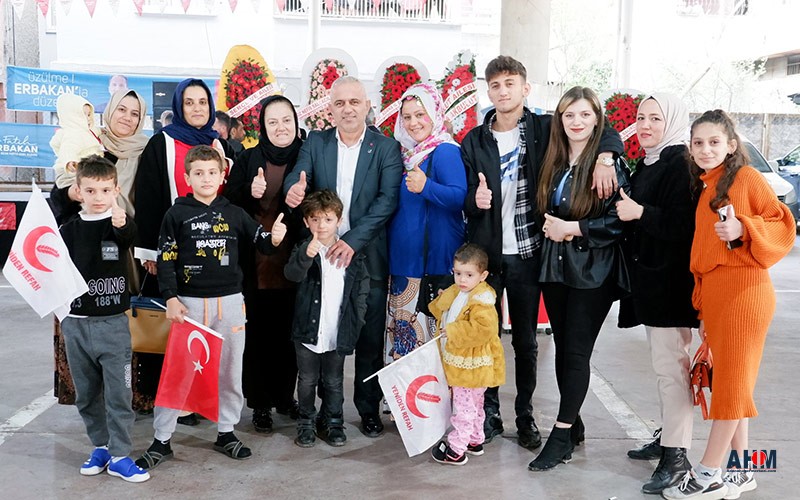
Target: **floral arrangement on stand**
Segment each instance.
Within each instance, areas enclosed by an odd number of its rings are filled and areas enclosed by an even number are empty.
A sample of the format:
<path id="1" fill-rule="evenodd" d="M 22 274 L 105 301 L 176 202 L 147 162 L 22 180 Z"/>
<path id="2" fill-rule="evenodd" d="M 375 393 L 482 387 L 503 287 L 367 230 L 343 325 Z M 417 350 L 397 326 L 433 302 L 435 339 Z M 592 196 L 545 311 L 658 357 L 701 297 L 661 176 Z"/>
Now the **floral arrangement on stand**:
<path id="1" fill-rule="evenodd" d="M 448 65 L 443 79 L 437 82 L 440 88 L 443 101 L 447 102 L 450 97 L 466 86 L 476 82 L 475 58 L 470 51 L 458 53 Z M 477 110 L 475 104 L 450 120 L 454 140 L 460 144 L 467 133 L 477 125 Z M 470 98 L 475 92 L 470 91 L 458 97 L 446 106 L 448 110 L 452 109 Z"/>
<path id="2" fill-rule="evenodd" d="M 383 77 L 381 89 L 381 110 L 385 109 L 393 103 L 401 98 L 403 94 L 410 86 L 421 81 L 420 74 L 414 66 L 404 63 L 395 63 L 388 67 L 385 72 Z M 397 113 L 394 113 L 385 120 L 380 126 L 382 133 L 388 137 L 393 137 L 394 128 L 396 121 Z"/>
<path id="3" fill-rule="evenodd" d="M 232 108 L 261 88 L 268 84 L 271 76 L 268 69 L 260 65 L 251 59 L 238 61 L 229 71 L 225 72 L 225 86 L 226 98 L 225 103 L 228 109 Z M 239 117 L 245 128 L 245 137 L 257 140 L 259 132 L 258 120 L 260 112 L 260 105 L 256 105 L 245 112 Z"/>
<path id="4" fill-rule="evenodd" d="M 346 66 L 341 62 L 335 59 L 322 59 L 314 68 L 311 74 L 309 89 L 309 103 L 313 103 L 328 96 L 332 84 L 339 78 L 348 74 Z M 327 107 L 305 118 L 305 125 L 310 130 L 325 130 L 333 127 Z"/>
<path id="5" fill-rule="evenodd" d="M 641 94 L 635 96 L 628 93 L 616 92 L 611 95 L 605 102 L 605 113 L 610 123 L 617 131 L 621 133 L 629 127 L 635 124 L 638 107 L 645 96 Z M 623 137 L 624 147 L 624 158 L 632 172 L 635 169 L 636 163 L 646 155 L 639 142 L 638 137 L 635 132 L 627 138 Z"/>

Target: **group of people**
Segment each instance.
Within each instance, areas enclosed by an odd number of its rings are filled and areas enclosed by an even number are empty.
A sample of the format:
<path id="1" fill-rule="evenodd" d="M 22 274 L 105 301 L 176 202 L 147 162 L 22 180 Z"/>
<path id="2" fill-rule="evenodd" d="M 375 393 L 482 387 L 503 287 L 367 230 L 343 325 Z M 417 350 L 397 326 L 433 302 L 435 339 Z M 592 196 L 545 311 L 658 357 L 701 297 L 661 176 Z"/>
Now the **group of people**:
<path id="1" fill-rule="evenodd" d="M 498 317 L 502 293 L 507 294 L 515 369 L 514 421 L 520 446 L 533 450 L 543 444 L 533 413 L 538 351 L 535 320 L 541 292 L 552 324 L 560 408 L 543 448 L 527 467 L 542 472 L 569 461 L 587 433 L 580 411 L 589 387 L 591 353 L 613 301 L 620 300 L 620 327 L 646 326 L 664 425 L 654 442 L 628 453 L 631 458 L 660 459 L 643 491 L 671 498 L 732 498 L 757 486 L 750 471 L 720 471 L 726 451 L 747 449 L 748 419 L 757 415 L 752 395 L 775 300 L 767 269 L 787 253 L 795 241 L 794 219 L 757 171 L 747 166 L 747 156 L 729 116 L 721 110 L 707 111 L 690 126 L 687 108 L 675 95 L 655 93 L 644 98 L 637 112 L 637 135 L 647 154 L 631 175 L 622 158 L 623 142 L 605 120 L 601 101 L 591 89 L 576 86 L 565 93 L 552 116 L 533 114 L 524 104 L 530 90 L 524 65 L 509 56 L 498 56 L 485 69 L 492 109 L 459 147 L 448 133 L 443 102 L 434 86 L 416 83 L 403 94 L 393 140 L 365 124 L 370 105 L 363 83 L 347 76 L 333 83 L 329 110 L 336 128 L 307 135 L 300 128 L 293 103 L 279 95 L 261 102 L 259 144 L 236 155 L 216 131 L 212 94 L 200 79 L 180 82 L 173 98 L 173 122 L 148 140 L 140 133 L 146 104 L 133 90 L 117 92 L 104 112 L 106 127 L 96 135 L 104 151 L 61 169 L 51 199 L 60 222 L 70 225 L 103 224 L 102 235 L 68 240 L 73 258 L 88 244 L 103 248 L 92 259 L 120 261 L 115 267 L 78 264 L 83 273 L 124 272 L 135 289 L 167 300 L 167 318 L 182 322 L 186 315 L 219 331 L 225 339 L 220 374 L 220 412 L 215 449 L 237 460 L 252 454 L 233 432 L 246 399 L 257 432 L 272 432 L 272 408 L 297 420 L 297 446 L 312 447 L 318 437 L 334 447 L 344 445 L 344 358 L 355 351 L 354 400 L 364 436 L 382 436 L 382 392 L 372 374 L 438 335 L 445 372 L 453 389 L 453 431 L 430 452 L 438 463 L 461 465 L 504 431 L 497 388 L 506 380 Z M 106 469 L 132 482 L 148 479 L 149 471 L 174 455 L 170 443 L 180 411 L 155 407 L 153 443 L 135 463 L 128 459 L 133 409 L 118 403 L 133 396 L 133 408 L 149 411 L 160 371 L 161 356 L 134 354 L 133 387 L 113 382 L 131 361 L 131 350 L 108 366 L 86 351 L 75 329 L 94 335 L 94 319 L 120 315 L 116 309 L 84 311 L 77 305 L 60 329 L 77 391 L 75 400 L 95 449 L 80 473 L 97 474 Z M 712 428 L 704 458 L 692 468 L 686 455 L 692 438 L 692 398 L 689 382 L 690 329 L 697 328 L 714 353 Z M 96 395 L 102 386 L 120 391 L 123 399 L 98 406 Z M 210 237 L 203 222 L 225 225 Z M 119 194 L 93 203 L 95 192 Z M 119 253 L 106 249 L 113 240 Z"/>

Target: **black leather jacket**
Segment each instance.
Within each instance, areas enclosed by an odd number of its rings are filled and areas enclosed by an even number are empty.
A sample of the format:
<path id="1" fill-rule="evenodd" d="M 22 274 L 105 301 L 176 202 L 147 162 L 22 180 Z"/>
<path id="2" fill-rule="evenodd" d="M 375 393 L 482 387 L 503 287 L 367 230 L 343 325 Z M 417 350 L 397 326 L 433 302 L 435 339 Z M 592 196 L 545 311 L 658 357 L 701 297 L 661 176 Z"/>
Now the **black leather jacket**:
<path id="1" fill-rule="evenodd" d="M 615 203 L 621 199 L 618 192 L 604 201 L 601 216 L 578 220 L 582 235 L 570 241 L 555 242 L 545 238 L 542 250 L 541 270 L 539 279 L 541 283 L 551 282 L 564 284 L 570 287 L 580 289 L 589 289 L 598 288 L 610 279 L 616 283 L 617 293 L 615 298 L 619 298 L 630 292 L 629 280 L 622 253 L 620 242 L 623 232 L 623 222 L 618 218 Z M 572 174 L 568 176 L 562 192 L 562 200 L 558 208 L 554 208 L 551 199 L 548 205 L 548 212 L 557 217 L 567 220 L 571 220 L 565 215 L 569 210 Z M 618 159 L 615 166 L 618 184 L 626 193 L 630 194 L 629 173 L 623 161 Z M 552 190 L 554 194 L 561 179 L 555 180 Z"/>
<path id="2" fill-rule="evenodd" d="M 287 279 L 299 283 L 297 291 L 292 330 L 292 340 L 308 344 L 316 344 L 318 337 L 322 291 L 320 254 L 311 259 L 307 256 L 306 251 L 311 236 L 295 247 L 283 271 Z M 352 355 L 361 330 L 365 322 L 367 296 L 369 292 L 370 281 L 366 265 L 366 256 L 362 253 L 356 253 L 346 270 L 342 303 L 339 310 L 339 319 L 337 341 L 337 352 L 342 355 Z"/>

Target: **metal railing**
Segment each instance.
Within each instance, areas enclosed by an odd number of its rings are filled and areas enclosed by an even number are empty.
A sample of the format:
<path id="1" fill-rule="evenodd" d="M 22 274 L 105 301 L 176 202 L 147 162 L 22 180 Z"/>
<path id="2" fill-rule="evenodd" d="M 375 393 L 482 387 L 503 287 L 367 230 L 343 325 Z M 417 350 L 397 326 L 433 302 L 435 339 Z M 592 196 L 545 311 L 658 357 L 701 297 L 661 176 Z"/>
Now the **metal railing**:
<path id="1" fill-rule="evenodd" d="M 326 19 L 332 19 L 423 22 L 427 23 L 454 22 L 456 17 L 455 9 L 460 0 L 274 0 L 274 17 L 279 18 L 307 18 L 313 1 L 321 2 L 321 18 Z"/>

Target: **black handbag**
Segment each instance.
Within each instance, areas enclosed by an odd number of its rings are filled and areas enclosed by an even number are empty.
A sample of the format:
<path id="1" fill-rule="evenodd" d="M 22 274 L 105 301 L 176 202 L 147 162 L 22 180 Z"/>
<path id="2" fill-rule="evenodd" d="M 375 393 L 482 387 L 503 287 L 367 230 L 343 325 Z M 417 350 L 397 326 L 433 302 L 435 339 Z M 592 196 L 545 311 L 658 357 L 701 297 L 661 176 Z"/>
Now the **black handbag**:
<path id="1" fill-rule="evenodd" d="M 416 308 L 416 312 L 431 316 L 429 305 L 439 294 L 439 290 L 445 290 L 454 283 L 454 278 L 452 274 L 444 274 L 438 275 L 428 274 L 424 274 L 421 278 L 417 303 Z M 423 259 L 423 274 L 426 268 L 428 241 L 427 221 L 423 228 L 424 232 Z M 430 180 L 433 169 L 433 157 L 436 149 L 429 155 L 430 161 L 426 175 Z M 426 212 L 429 204 L 426 201 Z"/>
<path id="2" fill-rule="evenodd" d="M 428 316 L 431 316 L 429 305 L 439 294 L 440 290 L 444 290 L 454 284 L 454 278 L 452 274 L 442 275 L 431 275 L 425 274 L 420 281 L 420 287 L 416 310 Z"/>

